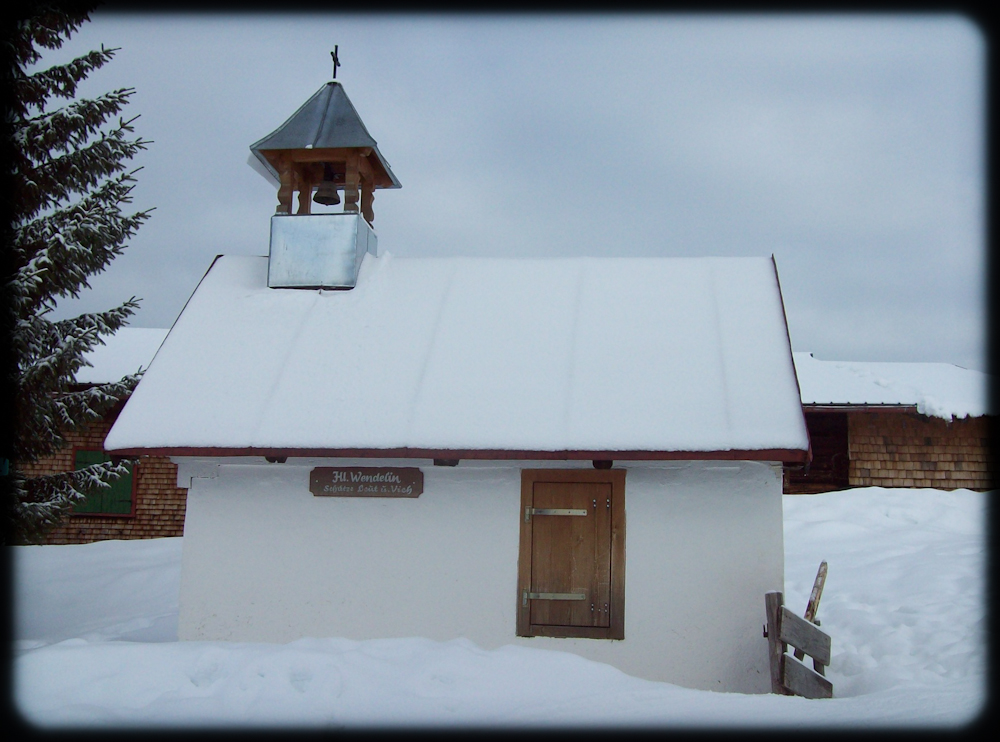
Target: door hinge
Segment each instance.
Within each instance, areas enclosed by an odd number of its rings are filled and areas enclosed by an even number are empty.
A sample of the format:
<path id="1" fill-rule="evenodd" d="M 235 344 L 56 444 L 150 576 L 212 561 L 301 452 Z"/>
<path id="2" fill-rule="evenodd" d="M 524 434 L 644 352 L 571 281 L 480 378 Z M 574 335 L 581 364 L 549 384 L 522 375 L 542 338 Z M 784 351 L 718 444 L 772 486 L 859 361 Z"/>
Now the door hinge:
<path id="1" fill-rule="evenodd" d="M 568 516 L 586 516 L 589 511 L 585 508 L 581 509 L 559 508 L 538 508 L 526 507 L 524 516 L 525 522 L 529 521 L 531 515 Z"/>
<path id="2" fill-rule="evenodd" d="M 553 593 L 543 592 L 539 593 L 522 591 L 522 607 L 527 607 L 527 600 L 570 600 L 575 601 L 582 600 L 586 600 L 586 593 Z"/>

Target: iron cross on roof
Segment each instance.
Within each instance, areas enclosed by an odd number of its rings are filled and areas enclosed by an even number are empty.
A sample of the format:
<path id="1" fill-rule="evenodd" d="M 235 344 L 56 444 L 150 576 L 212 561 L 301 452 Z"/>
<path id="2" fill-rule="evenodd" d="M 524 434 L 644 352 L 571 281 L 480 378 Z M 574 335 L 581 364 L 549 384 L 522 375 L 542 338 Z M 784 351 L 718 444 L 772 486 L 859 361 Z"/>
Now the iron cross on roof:
<path id="1" fill-rule="evenodd" d="M 335 81 L 336 77 L 337 67 L 340 66 L 338 55 L 338 51 L 339 45 L 335 45 L 334 51 L 331 51 L 331 55 L 333 63 L 333 78 Z"/>

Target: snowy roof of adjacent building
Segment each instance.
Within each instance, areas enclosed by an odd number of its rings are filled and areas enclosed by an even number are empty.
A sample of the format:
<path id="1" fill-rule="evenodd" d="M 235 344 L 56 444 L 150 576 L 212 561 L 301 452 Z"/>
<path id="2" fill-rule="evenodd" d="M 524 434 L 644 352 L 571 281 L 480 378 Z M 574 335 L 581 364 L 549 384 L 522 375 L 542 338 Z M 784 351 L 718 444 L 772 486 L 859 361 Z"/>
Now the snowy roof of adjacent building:
<path id="1" fill-rule="evenodd" d="M 161 450 L 180 454 L 208 448 L 214 452 L 317 451 L 415 451 L 592 452 L 759 452 L 759 458 L 803 459 L 808 444 L 775 269 L 767 258 L 565 258 L 561 259 L 405 258 L 365 255 L 355 289 L 336 291 L 267 288 L 267 257 L 220 256 L 202 280 L 106 440 L 108 450 Z"/>
<path id="2" fill-rule="evenodd" d="M 820 361 L 807 352 L 794 352 L 794 356 L 803 405 L 847 405 L 854 406 L 895 405 L 914 406 L 922 414 L 948 419 L 997 413 L 990 405 L 989 388 L 992 381 L 991 375 L 945 363 L 873 362 Z"/>
<path id="3" fill-rule="evenodd" d="M 80 368 L 75 375 L 75 382 L 82 384 L 97 384 L 115 382 L 148 366 L 168 333 L 168 329 L 154 328 L 138 328 L 126 327 L 120 329 L 112 335 L 102 338 L 105 344 L 96 346 L 83 356 L 91 365 Z"/>

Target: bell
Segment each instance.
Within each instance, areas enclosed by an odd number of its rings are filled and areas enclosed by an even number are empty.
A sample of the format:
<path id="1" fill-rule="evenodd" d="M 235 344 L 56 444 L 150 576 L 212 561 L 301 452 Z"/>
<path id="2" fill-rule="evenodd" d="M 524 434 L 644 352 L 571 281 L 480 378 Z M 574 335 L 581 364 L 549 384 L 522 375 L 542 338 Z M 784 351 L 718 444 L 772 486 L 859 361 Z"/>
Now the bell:
<path id="1" fill-rule="evenodd" d="M 338 194 L 338 188 L 335 182 L 335 176 L 332 166 L 328 163 L 324 163 L 324 175 L 313 198 L 314 202 L 324 205 L 332 206 L 340 203 L 340 198 Z"/>
<path id="2" fill-rule="evenodd" d="M 324 180 L 319 185 L 313 199 L 316 203 L 329 206 L 332 206 L 340 203 L 340 199 L 337 190 L 336 185 L 331 181 Z"/>

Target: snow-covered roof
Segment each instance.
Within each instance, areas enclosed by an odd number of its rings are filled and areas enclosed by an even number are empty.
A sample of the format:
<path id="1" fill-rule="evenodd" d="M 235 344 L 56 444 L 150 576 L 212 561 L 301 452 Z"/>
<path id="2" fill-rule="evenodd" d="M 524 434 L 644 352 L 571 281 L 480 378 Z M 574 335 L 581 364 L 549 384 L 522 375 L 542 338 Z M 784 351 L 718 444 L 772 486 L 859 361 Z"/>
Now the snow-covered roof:
<path id="1" fill-rule="evenodd" d="M 949 419 L 997 413 L 990 405 L 989 390 L 992 379 L 991 375 L 945 363 L 875 362 L 851 362 L 818 360 L 805 351 L 793 353 L 803 405 L 847 405 L 856 406 L 893 405 L 915 406 L 921 414 Z"/>
<path id="2" fill-rule="evenodd" d="M 138 328 L 126 327 L 120 329 L 112 335 L 102 338 L 105 344 L 95 346 L 83 356 L 91 365 L 80 368 L 75 375 L 75 382 L 82 384 L 95 384 L 115 382 L 148 366 L 168 333 L 168 329 L 154 328 Z"/>
<path id="3" fill-rule="evenodd" d="M 566 258 L 562 259 L 404 258 L 366 255 L 354 290 L 267 289 L 267 257 L 220 256 L 197 288 L 106 440 L 108 450 L 312 450 L 496 451 L 730 452 L 780 450 L 786 460 L 801 458 L 808 445 L 775 270 L 767 258 Z"/>

